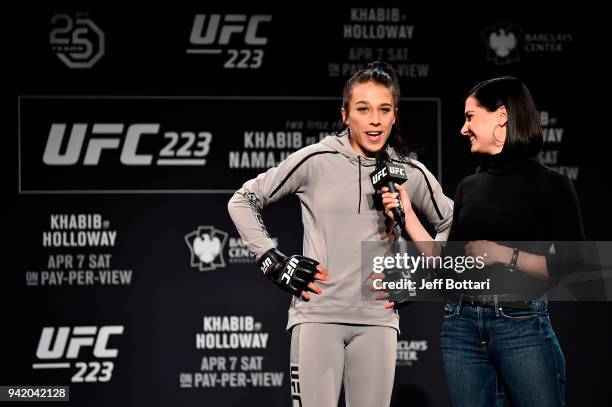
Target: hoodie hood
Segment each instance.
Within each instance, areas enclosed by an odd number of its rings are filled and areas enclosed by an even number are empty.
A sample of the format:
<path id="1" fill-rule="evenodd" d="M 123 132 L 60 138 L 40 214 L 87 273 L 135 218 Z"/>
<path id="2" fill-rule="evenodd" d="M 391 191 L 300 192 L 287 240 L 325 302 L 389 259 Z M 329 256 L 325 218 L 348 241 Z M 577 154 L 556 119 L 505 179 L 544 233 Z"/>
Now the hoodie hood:
<path id="1" fill-rule="evenodd" d="M 376 159 L 372 157 L 367 157 L 359 155 L 353 148 L 349 139 L 349 131 L 348 128 L 337 135 L 328 136 L 323 139 L 320 143 L 338 152 L 349 159 L 350 163 L 357 165 L 358 169 L 358 206 L 357 213 L 361 213 L 362 191 L 362 167 L 368 167 L 366 171 L 368 175 L 373 171 L 376 166 Z M 387 145 L 386 150 L 392 160 L 406 163 L 406 161 L 398 159 L 398 156 L 394 149 Z"/>
<path id="2" fill-rule="evenodd" d="M 349 130 L 347 129 L 336 135 L 328 136 L 323 139 L 320 143 L 338 152 L 348 158 L 352 163 L 356 164 L 360 162 L 362 166 L 370 167 L 376 165 L 376 161 L 375 158 L 371 157 L 360 156 L 353 148 L 349 139 Z M 387 145 L 386 150 L 392 160 L 399 162 L 406 163 L 406 159 L 401 159 L 392 147 Z M 411 153 L 407 160 L 416 159 L 416 155 Z"/>
<path id="3" fill-rule="evenodd" d="M 360 164 L 365 167 L 373 167 L 377 164 L 375 158 L 360 156 L 353 148 L 350 142 L 348 129 L 336 135 L 328 136 L 323 139 L 321 143 L 333 149 L 349 159 L 354 164 Z"/>

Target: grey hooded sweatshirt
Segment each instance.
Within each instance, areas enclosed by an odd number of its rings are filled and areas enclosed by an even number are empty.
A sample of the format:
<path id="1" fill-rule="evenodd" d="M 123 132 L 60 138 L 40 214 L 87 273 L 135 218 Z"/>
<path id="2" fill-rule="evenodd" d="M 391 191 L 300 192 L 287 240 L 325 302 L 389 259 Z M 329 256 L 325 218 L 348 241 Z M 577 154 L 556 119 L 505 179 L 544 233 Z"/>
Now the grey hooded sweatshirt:
<path id="1" fill-rule="evenodd" d="M 302 221 L 304 226 L 303 255 L 319 261 L 329 273 L 329 284 L 321 285 L 323 295 L 312 294 L 309 302 L 294 297 L 290 305 L 287 329 L 304 322 L 334 323 L 388 326 L 399 330 L 399 318 L 396 311 L 384 309 L 385 301 L 366 300 L 362 295 L 361 241 L 380 241 L 389 239 L 389 229 L 384 212 L 374 208 L 373 195 L 375 191 L 368 175 L 375 169 L 375 159 L 359 156 L 351 146 L 346 131 L 337 136 L 328 136 L 320 142 L 303 148 L 290 155 L 276 167 L 270 169 L 245 183 L 232 197 L 228 204 L 229 213 L 243 241 L 257 259 L 275 246 L 264 225 L 260 212 L 263 207 L 289 194 L 296 194 L 301 202 Z M 411 160 L 405 166 L 408 179 L 403 185 L 407 190 L 413 205 L 437 230 L 436 240 L 446 240 L 452 223 L 453 203 L 443 192 L 435 177 L 419 161 Z"/>

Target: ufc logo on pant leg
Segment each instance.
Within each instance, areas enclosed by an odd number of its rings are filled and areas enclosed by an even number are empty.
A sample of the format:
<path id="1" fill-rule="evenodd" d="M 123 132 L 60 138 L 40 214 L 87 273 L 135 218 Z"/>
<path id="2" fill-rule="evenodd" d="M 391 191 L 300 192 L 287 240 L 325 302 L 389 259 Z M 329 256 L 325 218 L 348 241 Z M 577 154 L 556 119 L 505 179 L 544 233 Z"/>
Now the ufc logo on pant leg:
<path id="1" fill-rule="evenodd" d="M 292 407 L 302 407 L 301 395 L 300 392 L 299 373 L 299 369 L 297 364 L 290 364 L 291 389 L 292 403 Z"/>

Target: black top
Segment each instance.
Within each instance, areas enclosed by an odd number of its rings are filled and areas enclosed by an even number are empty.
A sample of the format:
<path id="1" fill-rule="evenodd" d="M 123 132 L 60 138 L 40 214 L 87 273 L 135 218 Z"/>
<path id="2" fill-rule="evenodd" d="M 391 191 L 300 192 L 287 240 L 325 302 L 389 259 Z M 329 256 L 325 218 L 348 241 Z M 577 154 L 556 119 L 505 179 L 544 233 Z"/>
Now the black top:
<path id="1" fill-rule="evenodd" d="M 547 257 L 549 281 L 545 282 L 518 271 L 510 274 L 501 263 L 488 269 L 491 276 L 491 293 L 529 293 L 529 297 L 540 296 L 550 284 L 555 282 L 575 264 L 564 260 L 575 255 L 562 252 L 573 245 L 558 242 L 585 240 L 578 199 L 572 184 L 568 178 L 542 165 L 534 157 L 518 157 L 503 153 L 482 157 L 480 168 L 476 173 L 465 178 L 459 185 L 455 196 L 453 222 L 448 241 L 491 240 L 504 245 Z M 549 254 L 553 242 L 556 254 Z"/>

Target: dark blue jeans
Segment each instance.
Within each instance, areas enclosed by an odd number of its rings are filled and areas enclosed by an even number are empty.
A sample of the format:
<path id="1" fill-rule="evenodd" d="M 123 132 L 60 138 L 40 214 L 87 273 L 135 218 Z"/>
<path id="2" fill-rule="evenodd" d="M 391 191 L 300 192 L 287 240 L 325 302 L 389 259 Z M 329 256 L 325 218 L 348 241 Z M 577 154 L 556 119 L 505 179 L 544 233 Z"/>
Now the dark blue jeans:
<path id="1" fill-rule="evenodd" d="M 446 379 L 453 407 L 502 407 L 504 389 L 513 407 L 557 407 L 565 405 L 565 366 L 564 357 L 550 322 L 545 298 L 531 301 L 530 309 L 526 310 L 497 307 L 474 307 L 465 303 L 447 302 L 441 336 L 441 349 Z"/>

